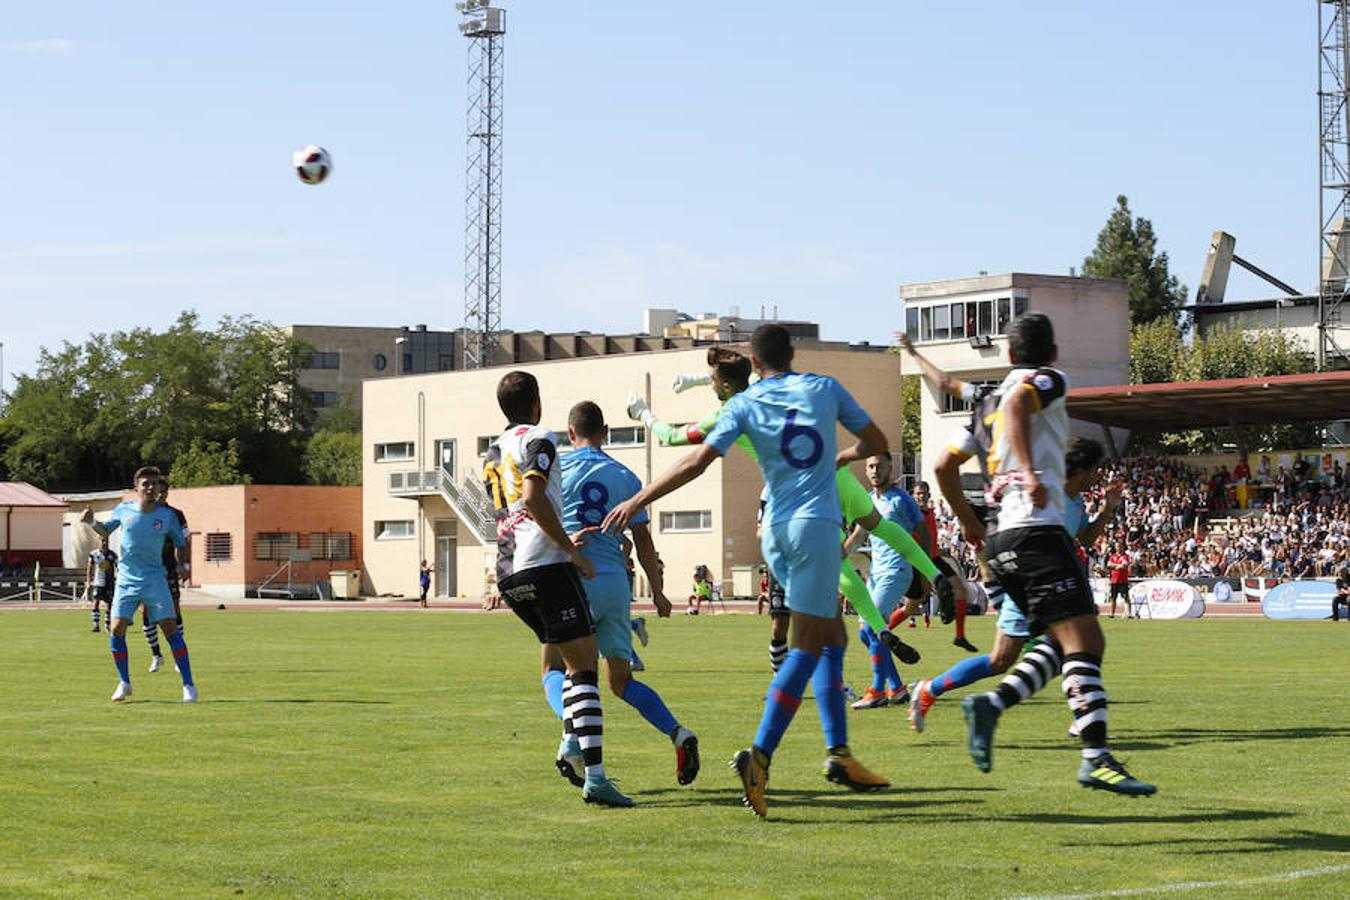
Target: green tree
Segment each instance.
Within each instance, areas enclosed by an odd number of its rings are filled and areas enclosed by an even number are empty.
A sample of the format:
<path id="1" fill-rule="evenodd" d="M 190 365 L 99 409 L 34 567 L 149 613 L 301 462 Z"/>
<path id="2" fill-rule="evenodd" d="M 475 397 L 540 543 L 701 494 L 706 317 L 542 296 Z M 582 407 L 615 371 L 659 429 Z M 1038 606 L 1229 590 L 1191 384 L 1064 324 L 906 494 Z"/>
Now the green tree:
<path id="1" fill-rule="evenodd" d="M 922 451 L 921 376 L 902 376 L 901 393 L 903 426 L 902 441 L 902 452 L 908 456 L 915 457 Z"/>
<path id="2" fill-rule="evenodd" d="M 319 485 L 358 485 L 362 483 L 362 435 L 358 432 L 323 429 L 313 434 L 304 453 L 303 467 L 306 482 Z"/>
<path id="3" fill-rule="evenodd" d="M 1171 382 L 1181 377 L 1187 350 L 1182 341 L 1182 335 L 1173 323 L 1163 318 L 1132 327 L 1130 338 L 1130 383 L 1139 384 Z"/>
<path id="4" fill-rule="evenodd" d="M 239 458 L 239 442 L 232 438 L 223 446 L 219 443 L 194 438 L 186 449 L 175 458 L 169 472 L 170 481 L 174 487 L 196 487 L 252 483 L 252 478 L 240 473 Z"/>
<path id="5" fill-rule="evenodd" d="M 1138 325 L 1161 319 L 1177 324 L 1188 291 L 1168 270 L 1168 254 L 1157 251 L 1157 240 L 1150 220 L 1141 217 L 1133 218 L 1125 195 L 1119 195 L 1114 209 L 1099 234 L 1093 253 L 1083 261 L 1082 274 L 1089 277 L 1124 279 L 1127 284 L 1131 325 Z"/>

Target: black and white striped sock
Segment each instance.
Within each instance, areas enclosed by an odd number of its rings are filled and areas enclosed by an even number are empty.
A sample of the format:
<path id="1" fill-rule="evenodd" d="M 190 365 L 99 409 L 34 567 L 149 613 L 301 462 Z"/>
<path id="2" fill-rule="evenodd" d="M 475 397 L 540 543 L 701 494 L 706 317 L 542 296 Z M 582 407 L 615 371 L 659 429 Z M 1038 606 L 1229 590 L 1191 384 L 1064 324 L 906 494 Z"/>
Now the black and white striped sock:
<path id="1" fill-rule="evenodd" d="M 1062 667 L 1058 648 L 1053 642 L 1045 641 L 1028 650 L 996 689 L 987 695 L 996 708 L 1004 710 L 1026 699 L 1044 687 Z"/>
<path id="2" fill-rule="evenodd" d="M 156 622 L 150 622 L 143 625 L 143 633 L 151 651 L 153 657 L 161 657 L 162 653 L 158 639 L 158 628 Z"/>
<path id="3" fill-rule="evenodd" d="M 1082 754 L 1084 758 L 1091 759 L 1107 752 L 1107 696 L 1101 679 L 1101 658 L 1092 654 L 1079 652 L 1067 655 L 1063 664 L 1063 690 L 1073 715 L 1083 747 Z"/>
<path id="4" fill-rule="evenodd" d="M 769 647 L 769 656 L 773 673 L 777 673 L 781 667 L 788 654 L 789 646 L 786 640 L 781 641 L 771 640 Z"/>
<path id="5" fill-rule="evenodd" d="M 99 626 L 99 607 L 96 605 L 91 612 L 92 623 L 95 630 L 97 630 Z"/>
<path id="6" fill-rule="evenodd" d="M 597 674 L 594 670 L 573 672 L 565 682 L 563 699 L 565 714 L 565 728 L 569 721 L 582 751 L 587 778 L 603 778 L 602 749 L 603 719 Z"/>

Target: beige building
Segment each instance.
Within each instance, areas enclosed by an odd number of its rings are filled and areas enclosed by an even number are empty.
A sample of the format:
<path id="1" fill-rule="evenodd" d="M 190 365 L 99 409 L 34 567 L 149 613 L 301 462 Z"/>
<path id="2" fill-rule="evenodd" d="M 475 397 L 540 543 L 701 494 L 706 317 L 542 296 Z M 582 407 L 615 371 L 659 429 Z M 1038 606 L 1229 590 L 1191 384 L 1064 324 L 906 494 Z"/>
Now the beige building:
<path id="1" fill-rule="evenodd" d="M 432 588 L 438 596 L 479 596 L 488 588 L 495 555 L 492 522 L 486 514 L 480 479 L 480 456 L 506 425 L 494 399 L 497 382 L 508 369 L 498 367 L 367 381 L 364 386 L 363 521 L 367 594 L 416 595 L 419 561 L 426 558 L 436 570 Z M 674 394 L 670 386 L 674 375 L 706 372 L 705 347 L 522 363 L 517 366 L 540 379 L 545 425 L 565 437 L 567 412 L 574 403 L 587 398 L 601 405 L 612 433 L 608 453 L 647 481 L 671 467 L 689 449 L 654 446 L 639 423 L 628 420 L 625 409 L 630 388 L 646 394 L 656 415 L 669 422 L 695 421 L 709 413 L 718 403 L 707 387 Z M 653 505 L 650 511 L 657 548 L 666 564 L 667 595 L 680 605 L 689 592 L 695 565 L 707 564 L 730 596 L 734 569 L 746 585 L 745 569 L 761 562 L 755 523 L 762 481 L 757 466 L 737 449 L 698 480 Z M 900 445 L 899 358 L 893 354 L 840 348 L 799 348 L 795 368 L 836 376 L 872 415 L 896 449 Z"/>
<path id="2" fill-rule="evenodd" d="M 969 382 L 1000 382 L 1012 368 L 1008 362 L 1006 329 L 1012 318 L 1026 310 L 1046 313 L 1054 323 L 1059 354 L 1057 366 L 1066 373 L 1071 387 L 1106 386 L 1129 383 L 1129 319 L 1126 286 L 1124 281 L 1018 273 L 1009 273 L 904 285 L 899 290 L 905 305 L 905 329 L 920 351 L 937 366 Z M 964 425 L 970 408 L 959 400 L 941 395 L 926 385 L 921 393 L 923 454 L 917 468 L 921 478 L 929 478 L 936 456 L 954 431 Z M 1075 422 L 1085 435 L 1101 438 L 1100 428 Z M 919 369 L 905 358 L 903 375 L 919 375 Z"/>

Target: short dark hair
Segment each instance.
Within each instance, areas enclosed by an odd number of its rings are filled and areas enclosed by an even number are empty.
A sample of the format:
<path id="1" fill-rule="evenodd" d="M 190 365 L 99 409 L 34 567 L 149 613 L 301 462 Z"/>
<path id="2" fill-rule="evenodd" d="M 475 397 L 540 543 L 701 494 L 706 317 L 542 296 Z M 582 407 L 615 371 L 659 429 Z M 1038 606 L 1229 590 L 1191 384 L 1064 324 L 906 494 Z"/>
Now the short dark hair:
<path id="1" fill-rule="evenodd" d="M 605 427 L 605 423 L 603 413 L 600 407 L 592 401 L 587 400 L 579 402 L 572 407 L 568 416 L 568 424 L 578 435 L 587 438 L 597 437 Z"/>
<path id="2" fill-rule="evenodd" d="M 1008 327 L 1007 334 L 1010 348 L 1014 362 L 1023 366 L 1036 367 L 1047 365 L 1053 360 L 1056 349 L 1053 325 L 1048 316 L 1040 312 L 1026 312 L 1016 317 Z"/>
<path id="3" fill-rule="evenodd" d="M 147 478 L 158 481 L 163 481 L 163 476 L 161 470 L 155 466 L 143 466 L 136 471 L 133 477 L 133 485 L 138 484 L 143 478 Z"/>
<path id="4" fill-rule="evenodd" d="M 728 347 L 716 346 L 709 348 L 707 354 L 707 365 L 716 371 L 719 377 L 730 384 L 743 388 L 748 385 L 752 368 L 750 360 L 741 353 Z"/>
<path id="5" fill-rule="evenodd" d="M 1066 475 L 1070 476 L 1079 473 L 1089 471 L 1099 465 L 1104 457 L 1104 449 L 1101 443 L 1091 438 L 1071 437 L 1067 443 L 1066 450 Z"/>
<path id="6" fill-rule="evenodd" d="M 790 333 L 783 326 L 771 323 L 759 326 L 752 334 L 750 340 L 752 352 L 766 367 L 779 371 L 785 371 L 790 367 L 793 357 L 793 350 Z"/>
<path id="7" fill-rule="evenodd" d="M 521 371 L 512 371 L 503 376 L 497 388 L 497 398 L 501 411 L 512 424 L 523 422 L 531 416 L 534 406 L 539 400 L 539 392 L 538 383 L 534 376 L 529 373 Z"/>

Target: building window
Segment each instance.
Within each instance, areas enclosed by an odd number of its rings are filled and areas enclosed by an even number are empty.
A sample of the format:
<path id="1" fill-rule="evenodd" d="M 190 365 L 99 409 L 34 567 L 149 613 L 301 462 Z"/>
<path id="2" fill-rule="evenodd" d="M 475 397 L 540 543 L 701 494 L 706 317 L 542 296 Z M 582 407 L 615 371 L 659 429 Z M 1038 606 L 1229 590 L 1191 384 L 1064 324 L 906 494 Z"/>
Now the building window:
<path id="1" fill-rule="evenodd" d="M 303 356 L 300 366 L 305 369 L 338 369 L 340 365 L 340 352 L 311 351 Z"/>
<path id="2" fill-rule="evenodd" d="M 919 339 L 922 341 L 928 341 L 932 340 L 932 321 L 933 307 L 922 307 L 920 310 L 920 320 Z"/>
<path id="3" fill-rule="evenodd" d="M 621 426 L 610 428 L 607 446 L 619 448 L 644 446 L 646 430 L 644 426 Z"/>
<path id="4" fill-rule="evenodd" d="M 497 440 L 497 435 L 478 436 L 476 443 L 477 449 L 477 455 L 481 458 L 486 456 L 490 448 Z"/>
<path id="5" fill-rule="evenodd" d="M 941 413 L 967 413 L 971 411 L 972 404 L 960 398 L 944 393 Z M 977 388 L 984 386 L 997 387 L 1000 381 L 992 381 L 988 382 L 968 382 Z"/>
<path id="6" fill-rule="evenodd" d="M 705 532 L 712 531 L 712 514 L 710 510 L 697 510 L 695 511 L 677 511 L 660 513 L 660 530 L 664 533 L 682 533 Z"/>
<path id="7" fill-rule="evenodd" d="M 372 360 L 372 366 L 375 371 L 380 372 L 385 371 L 388 365 L 388 360 L 385 354 L 381 353 L 374 353 Z"/>
<path id="8" fill-rule="evenodd" d="M 391 540 L 410 539 L 414 538 L 414 520 L 376 520 L 375 525 L 374 536 L 375 540 Z"/>
<path id="9" fill-rule="evenodd" d="M 906 311 L 905 327 L 907 336 L 913 341 L 919 341 L 919 312 L 917 308 L 913 307 L 908 307 Z"/>
<path id="10" fill-rule="evenodd" d="M 374 449 L 374 462 L 411 461 L 414 457 L 415 450 L 413 442 L 376 443 Z"/>
<path id="11" fill-rule="evenodd" d="M 311 402 L 315 408 L 332 408 L 339 406 L 339 396 L 337 392 L 331 391 L 310 391 Z"/>
<path id="12" fill-rule="evenodd" d="M 308 535 L 310 552 L 313 559 L 320 560 L 349 561 L 353 559 L 352 550 L 352 535 L 348 532 L 313 532 Z"/>
<path id="13" fill-rule="evenodd" d="M 1027 311 L 1028 305 L 1028 298 L 1024 297 L 1013 297 L 1013 312 L 1014 318 L 1023 314 Z"/>
<path id="14" fill-rule="evenodd" d="M 1007 297 L 997 298 L 997 323 L 996 334 L 1005 334 L 1008 326 L 1011 320 L 1011 299 Z"/>
<path id="15" fill-rule="evenodd" d="M 229 562 L 232 557 L 232 534 L 227 533 L 206 533 L 205 538 L 205 561 L 210 562 Z"/>
<path id="16" fill-rule="evenodd" d="M 992 303 L 989 301 L 981 301 L 975 304 L 977 309 L 976 326 L 976 335 L 981 336 L 988 336 L 992 334 L 992 329 L 993 325 L 992 318 Z"/>
<path id="17" fill-rule="evenodd" d="M 965 312 L 966 304 L 961 302 L 951 304 L 950 310 L 951 336 L 952 339 L 960 339 L 964 337 L 966 333 L 966 323 Z"/>
<path id="18" fill-rule="evenodd" d="M 933 315 L 933 340 L 938 341 L 950 339 L 950 307 L 944 304 L 934 307 Z"/>
<path id="19" fill-rule="evenodd" d="M 254 560 L 266 560 L 283 561 L 289 559 L 290 552 L 299 549 L 299 534 L 291 532 L 259 532 L 254 534 Z"/>

